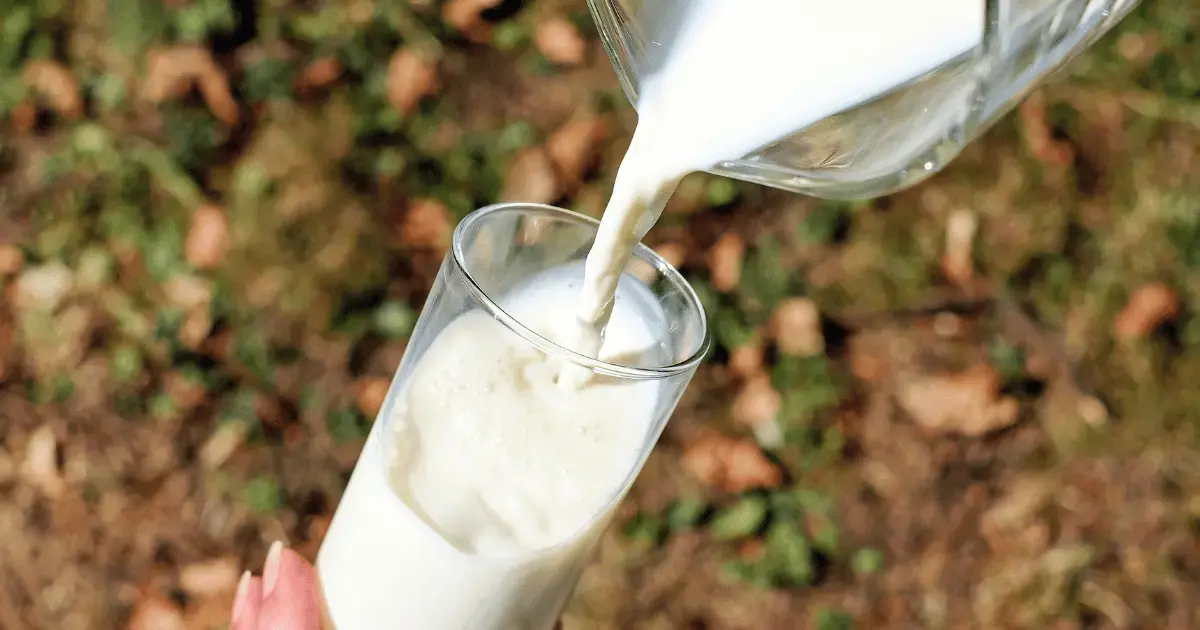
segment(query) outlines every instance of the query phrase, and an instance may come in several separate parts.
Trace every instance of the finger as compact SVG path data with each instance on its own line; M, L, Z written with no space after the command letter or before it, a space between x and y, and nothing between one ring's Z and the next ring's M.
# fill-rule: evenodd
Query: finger
M258 621L258 630L320 630L320 615L315 571L312 566L294 551L276 543L269 552L267 562L264 568L263 589L263 602Z
M231 630L257 630L260 610L262 602L262 594L263 586L261 578L251 576L250 572L246 571L243 575L237 589L231 617Z

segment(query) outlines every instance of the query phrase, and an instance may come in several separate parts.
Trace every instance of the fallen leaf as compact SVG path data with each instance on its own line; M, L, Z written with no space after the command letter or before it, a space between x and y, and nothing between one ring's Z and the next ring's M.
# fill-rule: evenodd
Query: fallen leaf
M14 105L10 111L10 117L15 135L22 136L29 134L33 131L37 123L37 109L35 105L28 101L23 101Z
M453 28L463 34L467 39L476 43L485 43L490 40L492 32L491 26L482 18L482 12L500 4L501 0L450 0L443 5L442 16L445 22Z
M551 160L546 151L540 147L528 147L515 156L510 163L506 173L504 185L500 197L502 201L516 201L549 204L559 197L559 183Z
M364 417L372 419L377 416L385 400L390 384L389 379L378 377L366 377L359 380L355 386L357 407Z
M683 455L683 463L699 480L707 485L735 493L758 487L773 487L782 482L782 471L765 455L760 447L753 441L736 439L714 432L707 432L688 446Z
M750 427L757 426L775 421L782 408L782 395L772 387L770 374L762 372L749 378L741 387L732 404L732 415L735 421Z
M537 49L545 58L554 63L566 66L573 66L581 64L585 60L586 42L576 26L572 22L561 16L553 16L543 21L537 26L534 37L534 42Z
M141 86L142 97L152 103L158 104L168 100L183 97L194 88L198 89L207 107L220 120L230 127L238 122L239 111L225 74L217 64L207 48L199 46L178 46L170 48L161 48L150 51L147 56L145 77Z
M286 429L289 424L289 417L282 403L276 396L260 392L254 396L254 407L256 415L263 425L276 429Z
M217 267L222 260L228 247L230 233L228 220L224 210L220 207L209 203L197 208L192 214L185 242L185 258L195 269L208 270Z
M207 391L203 383L189 378L177 370L171 370L163 375L163 390L172 400L180 412L186 413L194 409L204 402L207 395Z
M1157 282L1142 286L1131 294L1127 303L1114 320L1113 335L1119 339L1137 339L1145 337L1162 325L1174 320L1180 312L1181 304L1178 294L1165 283Z
M1052 496L1053 487L1046 479L1039 477L1021 477L1011 484L1005 495L999 500L993 503L981 516L979 530L993 552L998 554L1013 550L1015 542L1030 542L1021 539L1027 530L1036 527L1039 512L1048 505Z
M198 601L189 602L184 619L184 630L210 630L227 628L234 600L234 593L227 592L214 597L204 598Z
M413 199L408 205L401 227L401 242L406 245L421 247L443 252L449 247L453 230L450 212L441 202L428 198Z
M885 340L880 338L879 334L860 333L851 337L848 343L848 362L851 373L856 377L868 383L879 383L885 379L889 372L888 348Z
M189 350L200 351L212 331L214 323L211 311L207 308L196 308L188 312L178 332L178 339L181 345Z
M776 308L771 319L771 330L779 350L783 354L797 356L809 356L821 354L826 347L821 327L821 315L815 303L810 299L801 297L784 299Z
M1116 48L1118 52L1126 61L1135 62L1143 62L1153 57L1161 49L1161 43L1157 33L1147 32L1130 32L1122 34L1118 39Z
M51 316L45 311L40 310L23 313L19 321L19 336L24 350L23 357L28 368L37 379L48 379L74 372L83 360L91 343L96 319L92 310L81 305L74 304L63 308L61 312Z
M764 372L765 345L759 336L755 335L751 341L732 349L729 356L728 365L731 371L740 378L749 379Z
M1068 166L1074 159L1074 152L1070 144L1054 138L1048 115L1044 93L1040 91L1034 91L1018 106L1018 113L1021 124L1022 137L1026 146L1035 159L1044 163L1059 166Z
M193 274L175 274L162 286L167 301L170 305L185 311L202 308L206 308L210 305L213 295L213 286L209 280Z
M765 554L765 542L759 539L753 539L744 542L739 546L737 552L738 558L744 561L753 561L762 558Z
M970 437L979 437L1011 425L1017 421L1019 405L1015 398L999 395L1002 384L1001 376L990 365L980 364L962 373L914 378L900 387L897 401L923 430L937 434L959 434Z
M711 281L714 288L721 292L729 292L737 288L740 283L743 261L745 254L745 244L741 236L727 231L719 238L710 251L708 260L709 264Z
M589 163L595 158L598 145L608 137L610 129L606 120L600 117L588 116L569 121L557 129L547 140L545 146L547 152L563 182L569 184L572 188L578 186L585 174Z
M410 49L399 49L392 55L387 68L387 99L401 114L407 114L424 98L434 93L438 88L437 64Z
M672 267L678 270L686 261L687 257L687 249L684 244L676 241L661 243L653 248L656 253L666 262Z
M58 498L63 493L64 485L58 461L58 441L53 429L46 424L37 429L30 435L26 445L26 453L21 470L22 476L32 485L50 498Z
M37 310L53 312L63 303L74 287L74 277L72 271L61 263L50 263L43 265L26 268L17 279L16 293L15 297L17 307L22 310Z
M313 60L301 71L296 83L297 90L303 92L323 88L336 82L342 75L344 69L340 60L336 57L327 56Z
M38 94L50 108L64 118L73 119L79 117L83 109L83 99L78 82L72 71L58 62L49 60L32 60L25 63L20 74L23 84Z
M943 273L953 282L960 285L965 285L974 277L973 244L978 227L978 222L974 212L964 209L953 211L947 222L945 240L945 250L941 263Z
M140 598L134 609L128 626L129 630L186 630L182 611L179 605L168 598L155 594L146 594Z
M234 421L221 423L201 447L199 457L202 464L206 469L211 470L219 468L244 444L248 429L247 423Z
M236 558L226 556L189 564L180 569L179 580L180 587L190 595L203 598L210 597L224 593L232 592L236 586L241 574Z
M0 447L0 483L6 483L15 477L17 470L17 465L9 455Z

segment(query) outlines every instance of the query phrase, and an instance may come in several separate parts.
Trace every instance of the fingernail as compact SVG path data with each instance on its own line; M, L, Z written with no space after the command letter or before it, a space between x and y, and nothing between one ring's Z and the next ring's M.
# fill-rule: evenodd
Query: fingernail
M270 548L264 565L263 576L263 598L265 599L269 597L276 585L279 575L279 571L283 546L281 541L275 541Z
M242 575L237 587L232 613L232 623L236 625L245 609L247 596L251 578L251 572L247 570Z

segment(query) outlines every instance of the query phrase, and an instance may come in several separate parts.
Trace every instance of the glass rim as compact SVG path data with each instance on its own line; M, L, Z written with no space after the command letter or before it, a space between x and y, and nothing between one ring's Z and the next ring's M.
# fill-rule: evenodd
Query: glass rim
M473 211L460 221L453 234L449 258L465 280L468 289L477 303L489 314L526 341L547 353L607 376L636 380L663 379L685 373L695 368L704 358L711 346L711 335L705 311L697 293L681 273L640 240L633 251L653 264L659 273L685 288L687 299L699 315L702 331L702 338L696 351L684 360L666 366L637 367L618 364L587 356L557 343L537 333L501 308L476 281L466 265L463 242L472 225L493 213L516 209L537 210L578 221L598 229L599 221L586 215L552 205L528 202L505 202L484 206Z

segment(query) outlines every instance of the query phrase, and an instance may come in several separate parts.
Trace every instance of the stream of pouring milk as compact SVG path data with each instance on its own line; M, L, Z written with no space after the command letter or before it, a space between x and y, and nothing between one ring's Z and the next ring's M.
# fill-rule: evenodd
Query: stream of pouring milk
M593 357L602 345L616 282L636 245L656 221L683 175L742 157L830 115L867 100L950 61L981 44L985 20L983 0L756 0L750 4L733 0L699 0L691 4L664 64L639 87L638 126L621 165L595 242L587 259L584 286L576 311L578 321L573 349ZM566 387L582 387L590 374L583 369L567 365L559 380Z
M656 427L655 421L674 404L674 396L655 380L588 379L532 345L483 311L465 311L445 327L394 385L385 421L375 423L322 546L317 564L330 629L355 630L418 628L425 630L548 630L574 586ZM540 273L506 295L492 296L512 317L547 337L603 359L660 348L670 323L645 284L623 272L635 245L655 221L683 174L738 157L934 68L979 45L984 24L984 0L753 0L700 0L693 3L661 66L640 86L639 123L586 263Z

